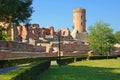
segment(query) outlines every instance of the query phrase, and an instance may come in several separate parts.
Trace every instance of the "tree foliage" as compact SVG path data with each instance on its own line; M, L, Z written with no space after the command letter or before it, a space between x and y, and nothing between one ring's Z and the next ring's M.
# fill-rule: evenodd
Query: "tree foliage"
M32 0L0 0L0 23L1 21L2 25L0 25L1 26L6 30L8 30L12 27L13 23L17 25L19 25L21 23L29 23L27 22L31 19L29 19L33 11L33 10L32 6L31 8ZM0 36L2 36L1 34Z
M115 38L119 41L117 42L120 43L120 31L118 31L114 33Z
M90 47L89 45L90 49L99 54L105 55L107 52L111 52L111 51L114 47L113 48L113 43L114 45L117 41L113 34L113 30L107 26L111 26L107 23L102 22L104 21L100 21L98 22L97 22L93 25L89 26L89 37Z
M31 6L32 2L32 0L0 0L0 11L1 9L0 14L0 21L6 23L12 22L17 23L26 22L29 18L31 15L33 11Z
M5 30L3 29L5 28L0 27L0 40L10 40L10 39L7 35Z

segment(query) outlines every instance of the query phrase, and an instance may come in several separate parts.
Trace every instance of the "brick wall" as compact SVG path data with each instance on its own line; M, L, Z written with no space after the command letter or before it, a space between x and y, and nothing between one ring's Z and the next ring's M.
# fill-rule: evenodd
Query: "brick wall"
M6 41L0 41L0 50L7 50L8 48L8 42Z
M29 57L36 57L41 56L42 57L47 56L45 55L49 53L47 53L43 52L45 53L41 52L18 52L4 51L0 51L0 60L5 59L12 58L16 58Z
M10 58L12 53L9 51L4 51L0 50L0 60L8 58Z
M33 46L33 51L36 52L46 52L46 47L42 46Z
M0 50L7 50L16 51L29 52L33 51L33 45L28 44L24 43L20 43L11 41L0 41Z
M0 59L13 58L21 57L25 57L40 56L58 56L58 49L59 51L58 47L58 43L53 43L52 45L50 44L40 44L43 46L35 46L28 44L15 42L7 41L0 41L0 49L6 49L4 50L0 50ZM60 46L61 44L60 52L61 50L61 56L75 56L82 55L86 55L86 54L88 51L88 47L87 45L77 44L73 44L67 43L69 44L62 44L61 42ZM48 52L47 50L48 48Z
M88 50L88 45L78 44L62 44L61 42L60 46L60 50L64 52L69 52L78 51L87 52ZM58 46L57 42L56 44L53 44L52 47L58 47Z

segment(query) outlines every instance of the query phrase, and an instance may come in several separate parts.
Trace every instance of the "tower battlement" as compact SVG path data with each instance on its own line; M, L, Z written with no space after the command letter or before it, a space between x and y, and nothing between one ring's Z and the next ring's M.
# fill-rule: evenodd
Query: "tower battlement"
M79 12L82 13L86 13L86 10L82 8L75 8L74 10L73 8L73 13Z

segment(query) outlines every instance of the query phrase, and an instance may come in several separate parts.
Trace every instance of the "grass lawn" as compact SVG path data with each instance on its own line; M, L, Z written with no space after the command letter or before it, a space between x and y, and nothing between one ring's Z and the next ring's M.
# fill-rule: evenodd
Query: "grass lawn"
M111 59L107 60L96 60L84 61L78 62L63 66L59 67L57 65L53 65L49 70L44 73L42 77L38 77L38 80L119 80L120 78L120 59Z

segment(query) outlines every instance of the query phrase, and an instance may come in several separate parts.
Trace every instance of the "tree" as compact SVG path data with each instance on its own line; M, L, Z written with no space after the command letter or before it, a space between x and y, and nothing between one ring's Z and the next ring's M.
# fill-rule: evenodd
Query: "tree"
M111 51L114 47L113 48L113 43L114 45L117 41L113 34L113 30L107 26L109 26L109 24L107 23L102 22L104 21L101 21L97 22L93 25L89 26L89 40L90 46L89 44L90 49L94 51L96 53L103 55L107 54L108 52L112 52Z
M0 25L0 33L1 37L0 35L0 40L9 40L11 39L7 36L5 31L4 28L3 29Z
M117 42L120 43L120 31L118 31L114 33L115 38L119 41Z
M32 6L31 8L32 0L0 0L0 22L3 24L1 25L5 30L9 30L12 26L14 22L15 25L19 25L21 23L27 23L30 19L29 18L31 15L33 11L33 10Z

